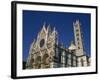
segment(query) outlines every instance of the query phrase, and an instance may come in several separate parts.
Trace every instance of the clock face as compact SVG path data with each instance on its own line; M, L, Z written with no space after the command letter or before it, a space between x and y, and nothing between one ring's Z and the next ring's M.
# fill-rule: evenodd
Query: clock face
M40 42L40 47L43 47L44 43L45 45L45 40L43 38Z

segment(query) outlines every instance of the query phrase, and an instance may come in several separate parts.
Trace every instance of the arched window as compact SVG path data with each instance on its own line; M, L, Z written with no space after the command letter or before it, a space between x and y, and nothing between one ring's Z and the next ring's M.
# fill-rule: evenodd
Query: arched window
M41 56L37 56L36 61L36 63L40 64L41 62Z
M48 54L44 54L43 57L42 61L43 61L44 64L47 64L47 60L49 57L49 55Z

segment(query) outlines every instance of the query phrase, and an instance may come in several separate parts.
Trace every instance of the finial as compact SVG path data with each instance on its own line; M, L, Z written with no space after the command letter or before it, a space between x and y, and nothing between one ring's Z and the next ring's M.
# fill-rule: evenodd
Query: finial
M46 31L46 26L45 28L46 24L44 21L43 28L42 29Z
M47 28L49 31L50 27L50 23Z
M46 23L44 21L43 28L45 28Z
M55 33L56 29L54 26L54 31Z
M47 28L47 31L50 32L51 32L51 30L50 23Z

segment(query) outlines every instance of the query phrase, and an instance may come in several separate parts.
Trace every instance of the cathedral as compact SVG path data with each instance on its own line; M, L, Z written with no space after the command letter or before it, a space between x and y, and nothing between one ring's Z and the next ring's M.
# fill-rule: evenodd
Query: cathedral
M65 68L70 67L85 67L90 66L90 61L91 63L90 57L86 55L86 51L85 53L82 39L81 27L80 22L81 21L77 20L73 23L74 40L72 41L71 42L70 46L67 48L62 45L64 44L59 43L58 38L58 33L56 29L54 27L53 31L50 26L51 25L45 26L45 23L43 26L41 30L38 34L36 39L34 39L34 40L30 46L29 54L27 60L26 65L26 69L35 69L52 68L58 68L67 67Z

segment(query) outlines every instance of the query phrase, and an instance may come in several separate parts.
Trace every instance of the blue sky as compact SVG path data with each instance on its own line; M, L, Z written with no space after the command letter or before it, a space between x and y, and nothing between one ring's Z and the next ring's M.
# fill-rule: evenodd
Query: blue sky
M71 41L74 40L73 24L73 22L76 22L74 21L79 20L81 23L81 27L83 34L83 39L85 50L88 56L89 54L90 56L90 52L91 48L90 50L91 43L90 45L91 41L90 42L91 38L91 26L90 19L91 21L91 16L90 14L82 13L72 13L64 12L66 13L62 12L53 12L39 11L35 11L23 10L23 59L25 62L27 58L29 53L30 46L34 39L36 39L39 31L41 30L44 23L45 21L47 27L50 23L52 30L54 26L58 32L59 36L58 35L59 39L59 42L64 44L64 47L65 45L68 49L68 45L69 47Z

